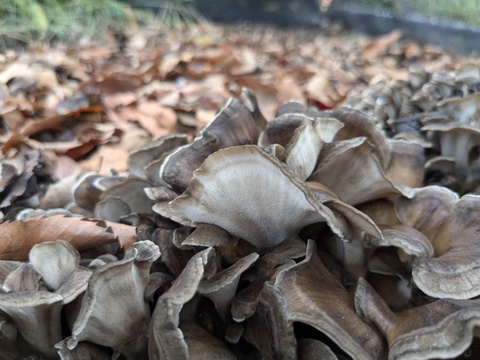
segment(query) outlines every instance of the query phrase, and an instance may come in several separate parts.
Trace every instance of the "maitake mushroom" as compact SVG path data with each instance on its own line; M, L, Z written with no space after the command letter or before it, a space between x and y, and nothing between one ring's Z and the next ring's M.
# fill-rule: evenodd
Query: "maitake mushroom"
M66 359L120 357L130 359L312 359L316 358L393 359L456 357L468 349L477 334L480 287L479 258L480 199L475 194L459 195L440 186L424 186L439 181L434 174L454 177L462 194L477 187L476 168L480 154L473 97L477 67L459 70L455 77L413 73L408 83L376 84L359 106L368 113L346 107L323 112L292 101L281 106L275 118L266 122L251 91L244 89L240 100L230 98L212 121L191 143L185 135L170 134L130 152L128 174L79 174L71 179L76 185L68 206L71 212L137 226L137 240L131 248L103 247L78 252L72 245L61 240L33 247L29 263L0 261L0 344L17 357L36 355ZM465 106L447 99L455 96L464 99ZM466 141L469 154L461 154Z
M478 178L479 170L479 142L478 127L480 119L478 115L479 111L480 85L479 64L465 63L455 71L430 73L411 70L408 81L388 80L373 83L363 94L350 96L346 101L347 105L372 115L379 127L394 138L412 141L421 145L428 150L429 156L426 166L426 185L443 185L462 194L480 192Z

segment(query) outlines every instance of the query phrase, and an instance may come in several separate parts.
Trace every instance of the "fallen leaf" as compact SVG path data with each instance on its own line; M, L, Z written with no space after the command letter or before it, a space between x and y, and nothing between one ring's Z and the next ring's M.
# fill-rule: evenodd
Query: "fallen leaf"
M5 222L0 225L0 232L2 236L0 240L0 259L5 260L24 260L28 259L28 254L30 250L34 245L48 241L54 241L60 239L65 240L73 244L78 250L82 250L93 247L118 241L123 248L128 248L134 243L136 236L136 228L132 226L102 220L74 217L65 217L61 215L56 215L49 217L36 217L27 221L18 220Z
M401 31L394 31L385 35L371 40L363 47L362 51L362 55L364 59L370 60L374 60L381 55L385 53L390 46L394 43L399 40L402 35Z

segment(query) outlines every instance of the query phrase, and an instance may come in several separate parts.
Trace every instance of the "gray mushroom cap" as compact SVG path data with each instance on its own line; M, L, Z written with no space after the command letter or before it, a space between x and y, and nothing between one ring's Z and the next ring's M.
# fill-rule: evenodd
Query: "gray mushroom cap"
M355 308L360 315L379 329L389 342L389 351L388 360L454 358L463 353L470 345L475 334L475 329L480 326L480 300L457 300L447 299L434 301L424 305L408 309L398 313L392 312L386 303L364 279L360 279L355 293Z
M209 155L220 149L239 145L256 143L263 124L259 124L247 107L238 100L231 98L219 112L213 121L196 137L192 143L182 146L166 157L159 170L161 178L172 187L175 191L180 192L184 191L189 185L194 171L198 168Z
M149 329L149 337L148 350L150 359L176 359L174 360L188 359L188 347L183 334L179 327L180 316L180 312L185 304L192 299L197 291L198 286L205 273L205 269L211 261L214 252L213 248L208 248L196 254L189 260L184 269L172 285L170 289L159 297L154 311Z
M157 212L183 224L193 226L199 223L208 223L216 225L226 230L232 235L237 236L255 245L259 249L272 247L298 232L307 225L318 222L326 221L333 230L342 238L349 231L336 214L317 200L305 185L295 178L284 164L253 144L218 151L210 156L195 173L189 189L169 204L169 209L154 207Z
M147 324L150 318L150 312L147 300L143 297L149 278L150 266L160 255L158 247L150 241L140 241L128 249L124 259L104 265L95 271L88 283L88 287L83 298L80 310L72 329L72 335L68 342L68 349L74 349L79 342L87 340L102 345L108 346L124 354L138 358L143 356L145 349L145 333Z
M57 289L72 272L78 268L80 261L80 255L74 246L69 242L62 240L58 240L53 242L45 242L34 246L29 253L29 260L35 269L42 277L49 289L53 290ZM48 258L48 262L44 260Z

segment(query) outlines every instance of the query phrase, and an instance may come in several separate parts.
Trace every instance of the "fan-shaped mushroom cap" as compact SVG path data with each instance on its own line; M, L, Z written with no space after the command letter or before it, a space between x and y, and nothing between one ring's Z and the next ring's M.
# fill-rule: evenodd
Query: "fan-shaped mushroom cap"
M287 114L281 115L275 118L268 122L264 130L260 134L258 140L258 146L265 148L270 145L274 144L278 144L284 147L286 147L292 136L295 130L304 122L307 117L304 113L297 114Z
M286 166L257 146L247 145L220 150L208 157L199 169L194 173L194 177L187 191L171 202L169 206L170 210L169 214L159 213L186 225L194 225L198 223L208 223L216 225L226 230L232 235L237 236L255 245L259 249L272 247L298 232L307 225L325 220L341 238L348 231L333 212L316 200L305 186L291 175ZM154 211L163 211L155 207Z
M131 212L142 214L140 213L148 214L152 212L151 206L155 203L147 197L143 189L152 186L148 181L138 178L130 177L118 184L112 186L103 193L95 208L95 214L104 212L111 213L106 209L102 208L106 206L109 207L108 198L115 197L121 200L129 207Z
M385 226L380 226L384 238L370 239L369 244L377 246L394 246L402 249L406 254L415 256L416 257L432 257L434 253L434 250L430 241L426 236L416 229L406 226L399 225L393 226Z
M215 118L208 126L204 128L199 136L195 138L192 143L181 147L166 157L160 169L160 177L170 185L177 192L182 192L189 186L194 170L198 168L209 155L220 149L239 145L256 143L261 129L247 107L238 100L232 98L228 100Z
M431 124L423 127L421 131L432 131L436 133L440 140L442 157L450 157L454 159L454 174L462 182L470 182L478 177L473 171L478 171L480 156L480 130L476 127L467 125L449 124ZM462 192L468 191L468 184L464 184Z
M377 330L358 316L355 312L352 295L347 291L341 285L325 267L318 256L314 241L309 240L307 247L307 254L305 260L281 271L277 275L272 289L278 301L270 301L271 310L266 312L262 317L271 322L268 328L277 331L283 327L282 333L293 329L292 322L300 322L308 325L322 332L336 343L348 354L356 359L382 358L386 356L386 348L384 340ZM257 326L255 319L251 318L251 326ZM286 344L292 341L290 337L286 337ZM272 343L263 336L262 341ZM264 306L270 306L264 302Z
M63 298L61 295L43 291L25 291L17 293L0 294L0 309L8 315L14 322L22 338L31 348L35 352L49 358L54 357L56 353L54 345L62 339L61 328L61 312L63 304Z
M182 360L183 359L187 360L189 355L188 348L183 334L179 327L179 320L180 312L185 304L192 299L197 291L198 286L205 273L205 268L211 263L214 252L213 248L208 248L194 255L188 262L182 272L175 281L167 292L163 294L158 298L151 322L149 332L149 341L148 346L149 358L153 360L160 359Z
M226 246L230 239L230 235L226 231L219 227L211 224L204 224L200 223L192 233L183 241L182 245L187 245L202 246L211 247Z
M409 226L419 231L431 240L438 232L441 225L448 217L452 213L452 209L458 200L458 195L450 190L436 186L429 186L415 190L415 197L408 200L400 198L395 202L395 209L398 217L402 224ZM438 249L434 252L438 255Z
M75 186L73 192L73 197L75 204L84 209L89 211L93 211L103 191L99 189L94 185L95 180L102 178L102 176L95 173L88 173L84 174L80 177Z
M359 279L355 297L355 308L360 315L379 329L389 342L389 360L448 358L454 358L464 352L470 345L474 336L474 329L480 325L480 300L454 300L448 299L435 301L428 304L403 311L399 313L393 313L388 306L368 283L363 279Z
M385 177L395 184L400 184L411 188L415 188L423 186L425 174L425 161L424 150L421 145L401 140L390 140L391 150L389 167L385 171Z
M315 167L319 155L325 143L331 142L335 135L344 125L337 120L332 118L323 118L309 119L305 117L304 121L294 132L285 150L285 162L294 176L298 179L304 181L310 176Z
M132 213L131 209L127 202L118 197L111 196L99 202L95 208L95 212L94 214L95 218L101 219L109 221L120 222L120 219Z
M82 301L82 305L72 329L72 335L68 343L69 349L74 349L80 341L89 341L111 347L117 351L136 358L144 356L146 341L144 334L150 315L148 303L144 297L144 292L149 279L150 266L160 255L159 248L150 241L141 241L134 244L134 247L129 248L123 260L107 264L96 270L90 279Z
M456 97L445 99L441 101L436 104L440 112L447 115L451 117L457 121L462 124L470 124L473 116L477 113L479 109L480 97L480 93L476 93L471 95L463 97Z
M141 178L146 178L145 170L149 164L165 155L166 157L166 153L186 144L188 143L187 135L183 134L170 134L136 148L130 152L127 161L128 169L133 176Z
M14 292L33 291L44 290L45 285L41 278L41 276L34 268L31 264L25 263L13 270L6 276L1 289L2 290L9 293Z
M400 222L395 211L394 203L386 199L379 199L370 202L364 203L357 207L357 209L372 219L375 224L380 225L396 225L400 224Z
M29 260L37 272L40 274L50 290L56 290L61 284L74 270L78 268L80 261L80 255L74 246L69 242L61 240L46 242L33 246L29 254ZM44 260L48 258L48 262Z
M352 139L338 142L333 142L325 145L318 159L317 165L314 171L311 175L308 180L320 182L328 187L337 195L339 199L348 204L354 205L380 198L398 197L401 194L408 197L413 195L411 191L408 187L401 185L392 183L386 176L376 156L377 151L369 142L366 137L357 137Z
M174 198L179 195L170 189L164 186L158 186L154 187L148 187L144 188L144 191L148 198L154 201L170 201L174 199Z
M384 238L371 240L375 245L397 246L405 252L416 257L412 265L412 275L416 285L428 295L439 298L467 299L480 295L480 284L478 280L478 269L480 265L480 253L478 233L480 229L480 219L476 216L480 210L480 197L475 195L466 195L459 199L455 193L445 188L434 186L415 189L415 197L411 199L399 198L396 203L396 211L399 219L403 225L384 229Z
M222 320L226 321L230 312L230 305L232 300L237 292L238 283L243 272L245 271L255 263L259 256L258 254L253 253L239 260L231 266L217 273L213 276L207 279L203 279L198 286L198 292L212 300Z
M335 141L351 139L357 137L366 137L375 149L375 154L379 161L379 162L384 170L389 166L391 146L387 139L380 129L377 126L373 118L360 111L348 108L340 108L331 111L327 111L322 113L323 116L329 116L337 119L344 125L340 131L336 135L334 139Z
M0 283L3 287L3 284L8 275L13 271L18 268L25 264L19 261L14 261L0 260Z

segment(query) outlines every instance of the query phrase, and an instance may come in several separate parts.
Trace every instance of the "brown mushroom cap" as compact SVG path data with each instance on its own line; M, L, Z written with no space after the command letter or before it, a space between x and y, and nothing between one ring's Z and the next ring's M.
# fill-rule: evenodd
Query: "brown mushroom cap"
M396 184L400 184L411 188L415 188L423 186L425 174L425 162L424 149L421 145L401 140L390 140L391 150L389 167L385 171L385 176L391 181Z
M434 252L432 245L427 237L419 231L411 227L399 225L389 226L384 225L379 227L382 230L383 238L378 238L370 239L369 244L377 246L394 246L402 249L406 254L424 258L433 256Z
M226 246L230 239L230 235L226 231L219 227L211 224L205 224L199 223L196 228L182 243L182 245L187 245L202 246L211 247Z
M323 116L329 116L337 119L344 125L335 136L334 140L338 141L343 140L352 139L358 137L366 137L369 143L374 147L376 156L382 169L388 169L390 161L391 145L383 133L377 126L373 118L360 111L348 108L340 108L335 110L319 113Z
M188 358L191 359L218 360L236 360L237 358L220 339L217 338L207 331L200 325L193 323L189 323L181 326L181 330L183 334L188 350Z
M286 147L292 136L294 132L299 126L303 124L308 117L305 114L302 113L298 114L287 114L279 116L275 118L268 122L264 130L260 134L258 140L258 145L264 148L268 147L269 145L276 144Z
M376 329L362 319L355 313L352 296L332 275L323 264L318 255L315 243L310 239L307 245L307 254L305 260L278 273L275 282L275 286L283 295L284 300L280 302L285 309L285 313L289 323L296 322L301 322L317 329L326 335L336 343L347 353L357 359L382 358L387 354L384 341ZM275 323L272 327L278 327L279 323Z

